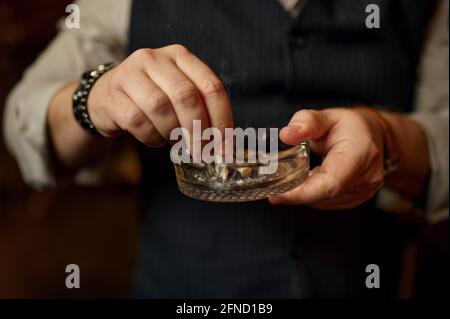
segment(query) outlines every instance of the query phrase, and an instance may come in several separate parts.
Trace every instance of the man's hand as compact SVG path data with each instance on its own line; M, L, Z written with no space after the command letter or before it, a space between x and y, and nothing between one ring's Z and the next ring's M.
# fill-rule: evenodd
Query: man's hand
M207 66L184 47L180 45L173 45L157 49L141 49L136 51L123 62L100 78L94 86L89 97L88 106L90 117L97 130L105 137L114 137L126 131L149 147L160 147L170 140L170 132L177 127L185 127L192 133L193 119L201 120L202 128L213 127L219 128L223 134L225 127L233 127L231 109L227 94L221 82Z
M271 204L286 204L290 205L305 204L320 209L347 209L352 208L370 199L382 185L384 177L383 150L383 132L377 122L361 112L349 109L328 109L321 111L302 110L295 114L287 127L283 128L280 133L281 140L290 145L297 145L301 140L310 139L312 150L321 155L325 156L321 166L315 168L307 180L297 188L279 196L269 197Z

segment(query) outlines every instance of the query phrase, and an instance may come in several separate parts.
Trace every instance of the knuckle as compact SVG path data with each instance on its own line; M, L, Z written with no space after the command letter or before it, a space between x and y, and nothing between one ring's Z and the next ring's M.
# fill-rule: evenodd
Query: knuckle
M124 128L126 129L130 129L139 127L144 126L142 125L146 123L146 117L144 113L142 111L138 110L131 110L129 111L125 112L123 121L124 123Z
M154 54L154 50L152 49L146 48L142 48L133 52L131 57L132 57L133 60L140 60L148 58L153 56Z
M118 90L120 90L122 86L122 82L121 82L123 78L122 73L122 68L119 67L119 68L110 71L111 73L110 81L109 83L113 89Z
M124 74L126 74L134 69L139 69L143 68L150 63L158 63L160 58L160 54L158 50L158 49L143 48L137 50L133 52L129 59L127 60L128 70L125 70Z
M190 51L184 46L180 44L172 44L167 47L168 49L178 55L190 54Z
M295 114L296 121L299 121L303 125L307 127L312 127L314 130L315 126L314 123L316 122L316 118L315 111L311 110L299 110L301 111L297 111Z
M164 93L160 92L155 92L157 93L152 93L147 99L147 104L150 111L154 113L163 114L167 114L170 108L171 103L167 96Z
M178 83L175 87L173 93L174 98L177 103L181 104L186 107L189 108L196 106L198 99L197 93L196 89L193 84L187 81L185 81Z
M116 68L123 77L129 77L131 72L136 72L140 71L144 68L149 64L160 63L162 56L161 49L142 48L134 51L126 60L122 62L118 68Z
M225 96L226 94L225 90L223 85L219 79L212 79L208 77L204 81L202 88L202 92L203 92L205 96L210 97L217 98L221 98Z

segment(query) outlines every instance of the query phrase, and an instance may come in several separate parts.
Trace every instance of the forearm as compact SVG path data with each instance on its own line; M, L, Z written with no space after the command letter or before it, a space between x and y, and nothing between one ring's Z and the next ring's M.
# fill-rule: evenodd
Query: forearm
M104 138L95 136L85 131L78 123L73 115L72 106L72 95L78 85L78 81L72 81L59 90L52 99L50 103L47 119L47 124L50 143L49 144L52 152L55 165L58 171L63 172L71 170L82 166L88 163L97 157L106 150L111 143L111 140Z

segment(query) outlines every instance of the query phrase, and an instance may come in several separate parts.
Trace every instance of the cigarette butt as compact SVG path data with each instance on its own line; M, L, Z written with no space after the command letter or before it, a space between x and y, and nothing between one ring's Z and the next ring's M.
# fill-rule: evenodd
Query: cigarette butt
M252 168L250 167L240 167L242 168L238 168L237 170L240 174L241 176L246 177L250 177L252 172Z

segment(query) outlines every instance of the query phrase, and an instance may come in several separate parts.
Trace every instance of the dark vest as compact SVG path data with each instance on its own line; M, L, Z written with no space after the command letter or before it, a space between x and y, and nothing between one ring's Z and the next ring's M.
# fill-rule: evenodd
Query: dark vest
M242 127L283 127L300 108L323 108L358 104L381 105L402 112L411 111L418 58L424 30L432 8L432 1L424 0L345 0L309 0L297 18L291 18L276 0L134 0L131 18L129 52L145 47L156 48L176 43L183 44L212 68L221 79L229 92L236 125ZM400 246L400 225L391 217L378 210L370 203L348 212L320 212L304 207L273 207L266 201L238 204L215 204L188 199L178 191L168 149L158 150L141 149L144 169L141 246L136 278L136 290L141 297L285 297L388 295L394 294L398 269L397 257ZM377 263L383 271L384 281L382 292L370 292L365 285L365 265ZM366 5L377 3L381 10L381 29L366 29Z

